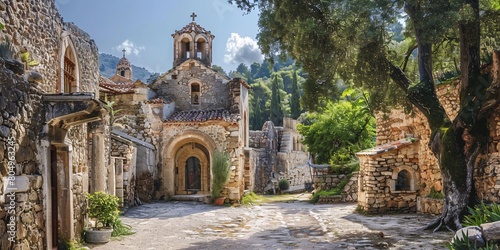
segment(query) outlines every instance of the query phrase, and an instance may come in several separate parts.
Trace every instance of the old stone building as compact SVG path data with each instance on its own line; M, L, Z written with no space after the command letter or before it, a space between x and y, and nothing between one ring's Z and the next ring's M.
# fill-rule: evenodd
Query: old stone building
M200 194L209 194L211 189L211 161L214 150L227 151L230 155L231 175L229 183L224 191L229 200L236 203L241 197L244 190L243 150L248 144L248 92L249 86L241 79L229 79L224 75L210 68L211 62L213 35L195 22L193 17L193 22L172 34L174 47L174 67L156 79L150 87L151 91L149 103L153 119L153 134L157 135L155 145L159 145L159 154L158 175L161 180L161 185L158 195L162 197L171 197L177 195Z
M389 211L415 211L425 213L440 214L442 209L442 199L434 199L432 194L440 193L442 189L442 179L436 158L427 146L430 140L430 130L424 116L419 111L414 111L412 115L407 114L401 109L395 109L388 113L381 113L377 115L377 147L357 153L360 159L359 190L358 204L367 211L375 213ZM477 196L485 201L500 202L500 175L500 146L500 114L497 108L488 119L488 126L491 138L488 144L488 152L480 157L481 164L476 167L474 174ZM448 115L452 120L457 116L459 101L458 80L452 80L436 85L436 91L439 99ZM491 72L493 81L500 81L500 55L499 51L493 51L493 63L483 70Z
M246 157L245 170L247 172L245 181L246 189L260 193L275 192L278 184L279 180L284 179L288 180L290 184L290 191L297 191L304 190L311 187L312 183L312 176L310 167L307 165L308 155L301 143L301 137L297 129L296 120L289 118L284 118L283 123L283 127L275 127L271 121L265 122L261 131L250 131L249 147L245 152Z

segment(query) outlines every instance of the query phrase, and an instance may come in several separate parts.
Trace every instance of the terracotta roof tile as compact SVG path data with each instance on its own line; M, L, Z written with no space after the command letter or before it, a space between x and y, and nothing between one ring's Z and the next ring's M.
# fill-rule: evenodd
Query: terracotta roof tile
M228 110L220 109L213 110L201 110L185 111L175 112L164 121L170 123L194 122L198 123L217 120L229 122L236 122L240 119L239 115L231 114Z
M114 82L107 78L100 75L99 78L99 91L109 93L123 94L126 93L134 93L134 91L135 87L133 83L123 84L118 84Z

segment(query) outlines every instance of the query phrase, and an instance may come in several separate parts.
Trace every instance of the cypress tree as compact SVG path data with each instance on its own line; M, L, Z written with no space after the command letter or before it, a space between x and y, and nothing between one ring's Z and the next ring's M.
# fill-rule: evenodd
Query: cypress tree
M280 95L278 87L278 79L276 73L273 81L272 86L271 105L270 110L271 108L270 120L277 126L281 126L282 124L283 116L283 112L281 108L281 104Z
M291 104L290 108L291 116L293 119L297 119L300 115L301 114L300 105L300 97L298 87L297 78L297 74L296 69L293 74L292 89Z

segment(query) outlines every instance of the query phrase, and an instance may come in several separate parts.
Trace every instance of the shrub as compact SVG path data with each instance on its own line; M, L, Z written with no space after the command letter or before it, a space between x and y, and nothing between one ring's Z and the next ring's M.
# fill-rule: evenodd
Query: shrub
M113 223L118 219L119 213L118 207L119 202L118 198L112 195L101 192L96 192L92 194L88 194L89 207L88 208L89 217L95 220L95 229L102 227L112 227Z
M229 154L226 152L222 152L217 150L213 154L212 175L213 173L212 192L212 198L214 199L220 196L223 189L229 180L230 173L229 164Z
M286 179L281 179L278 184L280 190L288 190L289 188L289 181Z
M491 222L500 221L500 205L496 204L487 205L482 202L474 208L468 208L469 215L466 215L462 224L465 226L479 226L482 224Z

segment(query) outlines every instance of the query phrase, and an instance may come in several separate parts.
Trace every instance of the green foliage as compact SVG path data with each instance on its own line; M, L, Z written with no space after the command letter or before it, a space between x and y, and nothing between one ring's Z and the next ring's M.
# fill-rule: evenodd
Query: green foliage
M271 110L269 120L273 122L275 126L281 126L283 121L283 113L281 105L281 99L278 84L278 77L276 74L272 83L271 101L270 112Z
M500 204L493 204L487 205L482 202L474 208L468 207L469 215L465 216L462 224L465 226L479 226L482 224L491 222L500 221Z
M227 74L224 69L220 66L216 65L212 65L212 67L211 68L216 71L226 76L227 76Z
M359 171L359 161L355 161L345 164L335 165L331 165L329 171L330 174L338 175L343 174L350 174L356 171Z
M462 238L460 239L453 239L453 241L448 244L448 249L453 250L491 250L498 249L495 243L496 242L490 241L492 242L487 242L485 246L483 247L477 247L476 244L471 242L465 232L462 232Z
M289 184L290 185L288 180L286 179L281 179L278 183L279 189L283 191L286 190L290 189L289 188Z
M322 190L315 192L310 202L314 204L318 202L320 196L327 196L340 195L347 184L349 179L350 179L350 176L348 176L344 179L341 179L343 180L339 183L337 185L335 188L328 190Z
M104 227L112 227L113 223L118 219L119 213L118 207L119 205L119 199L113 195L107 194L103 192L96 192L92 194L88 194L89 207L88 208L89 217L95 220L95 228Z
M113 228L112 237L122 236L131 235L135 233L131 230L131 226L123 224L121 220L122 219L117 218L113 223L112 226Z
M84 250L88 249L83 242L81 242L73 240L74 241L60 242L59 242L58 246L60 249L73 250Z
M336 102L329 102L323 112L319 112L309 113L306 118L309 125L299 124L298 129L304 138L303 143L308 147L308 151L315 155L317 163L322 164L328 163L331 165L345 164L351 160L357 152L374 146L375 126L375 120L367 107L364 98L355 98L353 93L349 98Z
M263 198L261 197L260 197L256 194L253 192L249 192L251 193L245 194L242 198L241 203L244 205L251 205L255 203L259 200Z
M443 193L441 192L437 192L434 187L431 187L430 193L429 193L427 197L429 198L438 199L443 199L444 197Z
M293 72L292 83L291 95L290 106L290 110L291 116L293 119L297 119L300 115L301 114L300 103L300 95L298 87L297 73L296 70Z
M221 195L223 189L229 180L230 173L229 162L229 154L226 152L222 152L217 150L213 153L212 160L213 160L212 167L212 173L213 177L212 186L212 198L215 199Z

